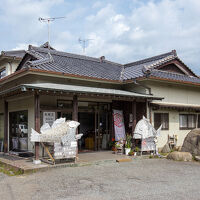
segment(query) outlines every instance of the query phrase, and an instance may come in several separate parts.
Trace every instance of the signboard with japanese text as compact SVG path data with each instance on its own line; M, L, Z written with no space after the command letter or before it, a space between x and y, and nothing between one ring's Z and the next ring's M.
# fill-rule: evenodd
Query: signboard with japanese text
M51 126L55 120L55 117L56 113L54 112L43 112L43 124L47 123Z
M113 117L114 123L115 139L117 141L122 140L126 140L125 130L124 121L123 114L122 110L113 110Z

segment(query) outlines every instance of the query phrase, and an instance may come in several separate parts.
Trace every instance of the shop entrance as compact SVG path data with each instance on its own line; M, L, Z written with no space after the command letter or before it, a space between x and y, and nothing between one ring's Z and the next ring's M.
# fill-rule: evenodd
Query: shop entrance
M78 146L79 152L83 152L94 151L105 150L109 148L108 144L110 140L111 126L112 121L110 107L110 103L104 103L85 101L79 101L78 104L78 121L80 122L80 126L78 128L78 132L83 134L82 138L78 141ZM58 100L57 106L60 110L56 112L56 118L65 117L67 121L68 120L72 120L72 101L66 100Z
M9 150L12 151L20 152L21 151L27 151L28 149L28 111L26 110L24 111L10 112L9 115Z
M108 144L110 140L110 136L109 123L110 122L109 117L110 119L109 110L109 104L105 103L101 103L87 102L87 109L82 106L79 107L79 115L78 117L80 122L79 133L83 133L83 137L79 141L79 152L95 151L104 150L108 149ZM81 106L84 103L80 103Z

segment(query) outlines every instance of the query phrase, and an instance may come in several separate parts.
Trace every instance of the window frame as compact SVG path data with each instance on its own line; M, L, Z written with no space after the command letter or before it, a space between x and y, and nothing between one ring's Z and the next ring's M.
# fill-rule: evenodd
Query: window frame
M179 131L180 130L191 130L196 128L197 126L197 114L188 114L183 113L179 114ZM187 127L181 127L180 125L181 125L180 121L180 117L182 116L187 116ZM194 122L195 126L193 127L189 127L189 116L194 116L195 121Z
M163 125L163 122L167 124L167 127L166 128L162 126L161 130L169 130L169 113L163 112L154 112L154 125L155 129L158 129L159 128L162 123ZM155 117L156 119L155 115L160 115L160 124L157 128L157 124L155 122ZM164 118L165 119L164 115L167 115L167 122L164 122Z

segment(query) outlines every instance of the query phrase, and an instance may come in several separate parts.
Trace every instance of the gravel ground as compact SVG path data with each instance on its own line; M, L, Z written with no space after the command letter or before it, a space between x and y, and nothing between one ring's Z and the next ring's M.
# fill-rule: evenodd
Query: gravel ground
M39 172L35 174L11 177L1 174L0 175L0 199L3 200L27 200L31 199L56 200L104 200L109 200L113 199L117 200L126 199L126 200L133 199L141 200L148 199L160 199L158 200L169 199L183 200L185 199L196 200L200 199L200 163L194 162L178 162L162 159L143 159L139 160L134 160L133 162L125 163L111 163L105 162L98 165L79 167L56 168L45 172Z

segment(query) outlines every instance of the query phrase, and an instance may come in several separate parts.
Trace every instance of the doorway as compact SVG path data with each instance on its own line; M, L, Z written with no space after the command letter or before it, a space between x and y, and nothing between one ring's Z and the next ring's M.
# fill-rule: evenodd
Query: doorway
M79 107L79 113L78 117L80 124L79 129L79 133L82 133L83 135L81 139L82 140L79 140L79 152L96 151L104 150L108 149L108 144L110 140L110 131L109 127L110 121L109 109L110 107L108 103L88 102L80 102L79 105L83 105ZM82 106L84 105L88 105L86 106Z

